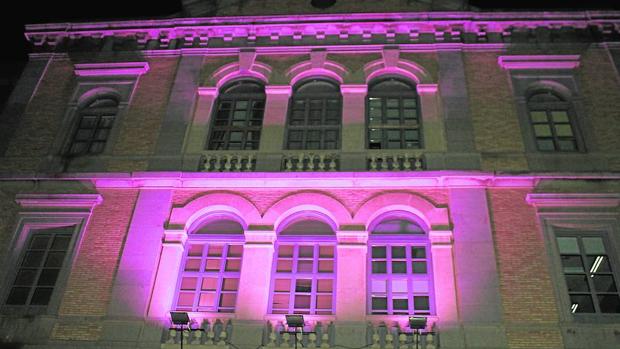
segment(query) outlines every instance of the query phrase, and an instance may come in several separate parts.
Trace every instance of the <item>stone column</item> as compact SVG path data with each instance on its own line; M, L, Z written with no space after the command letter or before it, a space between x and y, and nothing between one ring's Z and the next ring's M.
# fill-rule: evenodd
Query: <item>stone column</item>
M366 314L367 294L366 290L367 262L367 241L368 233L364 230L350 231L337 231L338 244L336 250L337 269L336 274L338 278L336 282L336 315L339 321L364 321Z
M420 104L420 111L423 134L423 139L424 149L431 152L444 152L447 150L446 145L443 122L440 112L440 107L438 99L438 88L437 84L419 84L416 86Z
M239 288L235 313L237 319L262 321L268 309L268 304L270 288L272 266L274 253L274 243L276 236L275 230L246 230L245 234L246 240L244 247Z
M263 123L259 148L260 152L257 162L257 171L279 171L281 166L282 152L284 148L284 142L286 123L289 104L289 100L292 94L292 87L289 85L270 85L265 86L266 100Z
M340 85L342 96L342 130L341 134L342 140L341 145L342 153L340 161L341 170L349 171L362 170L366 170L366 153L363 151L366 147L365 138L366 122L365 113L367 89L367 85L363 84Z
M447 231L431 230L429 234L431 245L431 250L433 269L436 314L442 323L451 324L455 324L458 320L455 280L454 269L452 231Z
M165 230L164 237L159 263L148 314L148 318L161 320L168 319L173 302L176 288L176 284L181 266L187 234L184 230Z
M185 150L185 158L183 170L196 171L196 165L200 158L202 153L206 149L211 123L211 119L219 91L217 87L202 87L198 89L198 97L193 118L188 135Z

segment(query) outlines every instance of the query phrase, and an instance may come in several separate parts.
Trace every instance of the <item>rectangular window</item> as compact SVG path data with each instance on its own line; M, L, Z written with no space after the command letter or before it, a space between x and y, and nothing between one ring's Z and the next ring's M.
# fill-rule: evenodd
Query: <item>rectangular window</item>
M66 262L71 247L72 237L75 226L50 228L31 230L24 246L23 252L19 260L16 272L11 284L4 305L10 307L21 307L45 309L50 303L60 275Z
M186 253L177 288L176 310L182 311L213 312L232 313L235 309L236 300L239 283L243 246L239 244L233 244L193 242L186 247Z
M419 244L372 244L370 250L370 268L371 272L369 281L370 305L370 314L428 315L432 313L430 300L431 278L429 274L427 246Z
M281 244L278 248L275 263L275 271L272 283L272 293L271 312L275 314L320 314L324 315L333 314L335 285L335 253L333 245L311 244L313 245Z
M570 301L570 312L575 313L620 313L620 297L615 270L615 266L610 258L603 236L589 235L558 235L556 239L561 260L561 265Z

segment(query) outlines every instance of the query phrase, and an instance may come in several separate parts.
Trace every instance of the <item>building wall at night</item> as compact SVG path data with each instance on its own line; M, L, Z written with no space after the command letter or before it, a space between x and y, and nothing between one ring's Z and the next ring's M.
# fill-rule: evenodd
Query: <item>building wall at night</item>
M34 50L0 121L0 344L32 348L177 348L181 334L169 331L171 310L188 311L195 327L207 329L185 337L187 347L291 347L280 333L285 313L304 313L308 328L319 334L302 339L304 347L389 349L416 348L408 328L408 316L423 316L429 320L420 348L610 348L618 346L620 315L620 137L620 12L469 12L460 3L388 1L381 13L364 2L339 1L332 9L321 10L293 3L266 13L274 5L265 0L211 8L211 2L185 1L186 18L88 23L28 25L25 33Z

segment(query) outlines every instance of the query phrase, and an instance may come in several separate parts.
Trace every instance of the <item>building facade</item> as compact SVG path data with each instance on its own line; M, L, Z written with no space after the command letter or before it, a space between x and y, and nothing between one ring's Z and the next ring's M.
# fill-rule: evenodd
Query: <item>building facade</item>
M34 50L0 120L0 345L33 348L176 348L182 344L192 348L308 347L313 348L612 348L620 346L620 37L620 12L483 12L465 8L461 2L385 1L380 10L365 1L341 1L322 9L305 2L256 1L185 1L185 15L169 19L28 25L25 33ZM195 332L170 331L170 311L188 312ZM286 333L285 314L304 314L307 334L292 336ZM418 337L407 326L411 316L427 318L427 326Z

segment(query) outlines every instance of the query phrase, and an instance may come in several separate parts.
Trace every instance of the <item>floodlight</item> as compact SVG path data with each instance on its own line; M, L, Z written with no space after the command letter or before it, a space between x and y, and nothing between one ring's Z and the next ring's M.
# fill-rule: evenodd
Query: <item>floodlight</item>
M171 311L170 314L172 322L175 325L187 325L190 323L190 319L188 314L187 312L183 312Z
M417 330L421 330L426 328L427 322L427 318L423 317L417 317L411 316L413 317L409 317L409 327L412 329Z
M287 326L293 328L303 328L304 326L304 320L303 315L285 315L286 319Z

